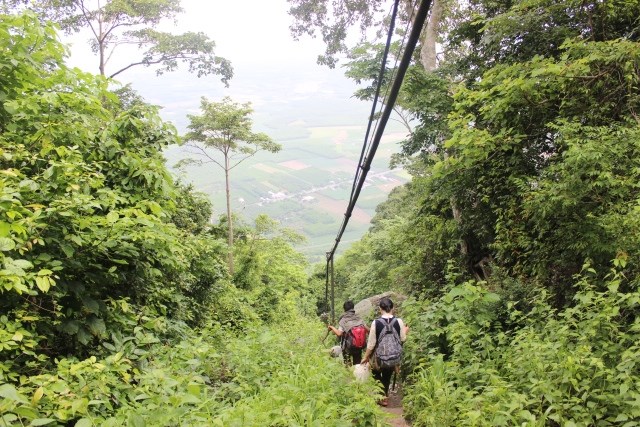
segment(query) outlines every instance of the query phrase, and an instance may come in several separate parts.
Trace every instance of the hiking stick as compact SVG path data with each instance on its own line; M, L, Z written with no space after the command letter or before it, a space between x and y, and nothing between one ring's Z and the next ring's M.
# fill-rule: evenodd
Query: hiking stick
M325 325L327 330L325 335L322 340L323 345L330 332L330 330L328 327L328 313L324 312L326 313L322 313L320 317Z
M330 332L330 331L327 327L327 331L326 333L322 339L322 340L323 345L324 343Z

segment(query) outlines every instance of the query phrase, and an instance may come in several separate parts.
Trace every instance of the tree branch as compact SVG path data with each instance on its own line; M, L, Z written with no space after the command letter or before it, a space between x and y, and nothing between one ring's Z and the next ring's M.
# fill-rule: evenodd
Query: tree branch
M112 78L121 73L127 70L132 67L139 65L156 65L168 60L174 60L189 59L190 57L186 55L180 54L172 56L163 56L157 59L153 60L145 60L137 62L132 63L110 75L109 78Z
M83 0L80 0L80 4L79 5L80 11L96 39L100 44L100 35L96 31L90 18L87 14L88 10L85 6Z
M403 124L408 131L409 133L413 133L413 130L405 116L402 113L402 108L397 107L399 106L394 105L393 109L400 118L401 120L397 119L393 119Z
M254 156L257 152L257 150L252 154L248 155L241 159L239 161L229 168L229 170L231 170L247 159Z
M208 159L212 162L216 164L223 169L225 168L222 164L212 157L209 154L204 148L196 144L185 144L185 147L195 149L196 151L197 152L192 152L192 154L202 156Z

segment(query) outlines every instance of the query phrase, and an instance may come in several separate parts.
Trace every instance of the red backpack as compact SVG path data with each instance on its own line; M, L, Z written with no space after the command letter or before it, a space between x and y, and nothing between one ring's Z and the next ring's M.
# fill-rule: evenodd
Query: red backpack
M346 341L347 348L354 349L363 349L366 345L366 339L367 331L364 325L359 325L353 327L348 331Z

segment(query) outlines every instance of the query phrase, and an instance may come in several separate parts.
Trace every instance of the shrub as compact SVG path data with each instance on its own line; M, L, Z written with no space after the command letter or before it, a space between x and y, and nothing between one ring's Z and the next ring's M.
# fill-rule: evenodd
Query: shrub
M576 293L573 306L558 312L551 308L548 295L543 292L530 302L532 309L526 313L516 310L515 301L499 301L496 295L470 283L457 286L437 301L404 303L405 320L414 327L407 351L409 360L414 368L406 394L407 413L414 421L413 426L442 425L458 426L539 425L635 425L640 419L640 389L637 379L640 374L640 321L639 316L640 292L637 281L627 281L620 271L624 266L624 260L616 260L617 268L612 270L603 283L597 282L594 270L587 265L575 281ZM498 305L507 303L510 322L501 322ZM502 329L504 323L512 325L513 329Z

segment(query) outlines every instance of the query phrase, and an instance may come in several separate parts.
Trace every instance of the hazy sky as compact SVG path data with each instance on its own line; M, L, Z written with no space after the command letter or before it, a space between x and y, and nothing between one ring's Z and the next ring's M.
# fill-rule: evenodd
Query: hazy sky
M218 44L218 53L229 59L239 67L272 64L284 65L305 63L314 64L317 54L321 52L322 44L316 40L306 38L302 44L293 41L288 28L292 21L287 12L289 7L286 0L247 0L243 1L215 0L183 0L184 14L184 23L188 23L189 31L204 31Z
M181 132L187 124L186 113L198 113L200 96L215 100L228 96L239 102L253 102L256 127L265 130L281 127L285 121L307 124L317 117L337 112L342 124L366 124L369 105L350 98L357 86L344 77L342 68L331 70L316 64L316 58L323 50L322 42L307 37L300 41L295 42L288 31L293 19L287 13L289 7L286 0L181 0L185 12L179 16L177 24L165 23L160 29L172 32L203 31L217 44L216 54L231 60L235 75L226 89L217 75L199 78L179 70L156 78L153 68L135 67L116 77L122 82L132 84L149 102L163 106L162 117L174 122ZM73 37L71 64L93 72L97 72L97 58L90 52L86 42L88 35ZM126 59L136 53L119 51L120 56L114 55L110 69L116 70L116 60Z

